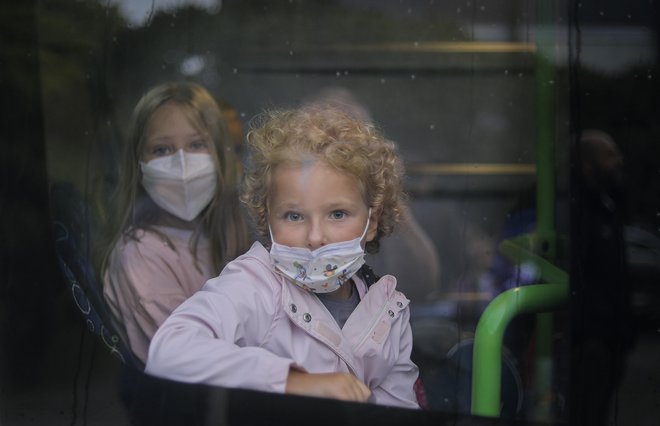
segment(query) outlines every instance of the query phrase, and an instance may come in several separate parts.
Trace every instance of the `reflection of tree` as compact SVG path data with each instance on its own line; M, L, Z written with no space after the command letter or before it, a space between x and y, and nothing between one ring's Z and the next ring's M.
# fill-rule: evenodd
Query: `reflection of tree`
M97 2L72 2L48 0L39 2L36 10L43 103L47 149L50 176L54 179L71 181L86 192L101 194L98 175L107 173L112 162L95 160L92 168L89 163L95 154L107 160L113 157L106 149L115 145L107 142L118 138L117 129L112 118L114 111L114 98L107 83L108 53L113 42L115 33L125 25L116 7L107 7Z
M79 81L90 81L93 77L92 72L99 62L105 42L104 38L113 31L110 25L118 26L122 21L114 7L106 8L95 2L71 2L51 0L46 0L39 3L37 10L37 26L40 44L40 59L42 67L47 70L42 77L42 84L45 96L61 95L69 93L75 88Z
M91 145L108 136L100 136L105 130L101 124L106 121L112 107L112 98L105 84L108 46L112 43L112 34L124 24L115 8L107 8L95 2L71 2L49 0L39 2L36 11L36 25L39 38L39 52L46 137L49 160L49 171L52 177L73 181L80 186L87 185L86 162Z

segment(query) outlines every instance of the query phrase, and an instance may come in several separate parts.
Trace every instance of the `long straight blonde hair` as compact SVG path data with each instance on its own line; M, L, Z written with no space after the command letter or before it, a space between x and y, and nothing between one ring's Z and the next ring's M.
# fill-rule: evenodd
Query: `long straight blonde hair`
M162 212L146 193L141 184L142 175L139 165L149 123L156 110L166 103L174 103L183 109L192 123L212 141L209 151L217 172L217 189L209 205L202 211L200 220L196 221L189 248L196 260L197 244L201 235L206 235L210 240L214 265L218 274L225 264L244 252L249 244L246 221L238 197L238 189L240 164L228 132L227 127L217 103L207 90L198 84L188 82L172 83L155 86L141 98L134 109L122 160L120 165L118 183L112 198L113 210L103 244L100 273L102 277L108 266L110 254L121 238L138 239L138 231L147 229L158 232L153 226L157 225Z

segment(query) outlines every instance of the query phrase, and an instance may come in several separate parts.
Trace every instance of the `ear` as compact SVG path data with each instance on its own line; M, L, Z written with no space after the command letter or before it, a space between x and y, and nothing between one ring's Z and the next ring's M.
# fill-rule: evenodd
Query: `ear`
M379 223L379 219L381 214L381 207L377 208L372 208L370 217L369 221L369 225L367 230L366 239L367 242L372 241L376 236Z

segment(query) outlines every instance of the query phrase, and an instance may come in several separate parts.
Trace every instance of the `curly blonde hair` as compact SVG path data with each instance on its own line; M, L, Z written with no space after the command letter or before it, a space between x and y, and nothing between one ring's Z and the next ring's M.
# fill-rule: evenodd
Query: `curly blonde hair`
M393 143L387 141L382 133L372 124L355 118L340 109L327 106L307 106L299 109L267 111L254 119L247 137L250 159L241 197L252 215L258 232L268 239L268 204L274 170L281 163L301 163L313 160L322 162L357 179L365 202L374 211L379 212L379 222L376 237L366 244L366 251L371 254L378 251L380 238L389 235L400 218L405 198L402 189L403 166Z

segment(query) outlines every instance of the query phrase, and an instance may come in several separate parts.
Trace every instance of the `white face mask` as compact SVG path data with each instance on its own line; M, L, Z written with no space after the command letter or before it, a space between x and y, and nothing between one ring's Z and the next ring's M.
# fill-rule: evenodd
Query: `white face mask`
M172 155L154 159L146 163L140 162L142 174L142 186L157 205L168 212L186 221L192 221L207 206L214 196L217 184L216 170L210 154L188 153L181 150Z
M313 251L307 248L297 247L290 247L278 244L274 240L271 233L271 243L270 256L272 264L278 271L295 284L311 292L318 293L326 293L336 291L357 272L365 262L364 257L365 255L361 243L367 232L369 221L368 217L367 224L361 236L352 240L328 244ZM369 208L369 218L371 210Z

